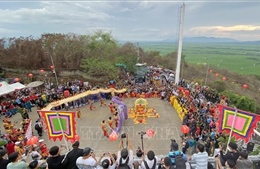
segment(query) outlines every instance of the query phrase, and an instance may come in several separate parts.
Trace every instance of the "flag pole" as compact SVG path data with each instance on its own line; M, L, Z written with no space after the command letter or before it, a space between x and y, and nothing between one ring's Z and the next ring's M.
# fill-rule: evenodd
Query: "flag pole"
M67 141L65 138L65 136L63 128L60 120L59 114L56 110L56 114L58 118L58 122L61 129L62 134L64 142L65 142L66 149L69 151L69 149Z
M235 112L234 117L232 123L231 129L229 135L229 137L227 145L228 147L228 143L229 144L231 140L234 127L236 119L237 113L237 109L238 108L234 107L235 108ZM229 149L226 149L226 154L228 150Z

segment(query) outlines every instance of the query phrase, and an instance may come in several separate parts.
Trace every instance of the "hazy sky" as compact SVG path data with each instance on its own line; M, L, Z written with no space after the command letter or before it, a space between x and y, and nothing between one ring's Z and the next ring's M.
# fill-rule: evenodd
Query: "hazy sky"
M214 1L210 0L202 1L174 1L175 0L157 1L152 0L144 1L140 0L136 1L125 0L87 1L28 1L15 1L11 0L5 1L0 0L0 37L23 36L30 36L28 35L38 36L44 33L66 33L71 32L81 34L87 34L92 33L97 30L111 31L113 36L118 40L147 41L169 39L177 39L178 17L178 10L182 3L185 2L186 7L185 18L185 25L184 36L205 36L224 37L242 40L260 40L260 1Z

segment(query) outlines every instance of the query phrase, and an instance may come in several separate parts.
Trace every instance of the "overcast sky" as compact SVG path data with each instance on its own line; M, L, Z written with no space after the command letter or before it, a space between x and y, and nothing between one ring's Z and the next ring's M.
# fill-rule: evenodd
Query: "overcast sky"
M79 34L90 34L97 30L111 31L113 36L119 40L142 41L149 41L169 39L177 39L178 17L178 11L183 1L166 0L158 1L151 0L145 1L140 0L136 1L122 0L116 1L112 0L102 1L31 1L15 1L9 0L5 2L0 0L0 37L25 36L33 35L37 37L44 33L66 33L71 32ZM240 40L260 40L260 2L254 1L215 1L208 0L204 1L198 1L184 1L186 6L185 13L184 36L204 36L225 37Z

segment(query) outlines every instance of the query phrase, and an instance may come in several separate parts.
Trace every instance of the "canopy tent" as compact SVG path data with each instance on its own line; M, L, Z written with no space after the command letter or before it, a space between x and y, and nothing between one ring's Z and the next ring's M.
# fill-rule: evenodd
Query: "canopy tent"
M25 88L26 86L18 82L16 83L10 84L9 87L10 85L13 89L17 90Z
M13 92L15 89L8 84L7 82L3 81L1 82L0 83L0 96Z
M41 81L35 81L30 83L25 87L28 88L32 88L40 86L45 83Z

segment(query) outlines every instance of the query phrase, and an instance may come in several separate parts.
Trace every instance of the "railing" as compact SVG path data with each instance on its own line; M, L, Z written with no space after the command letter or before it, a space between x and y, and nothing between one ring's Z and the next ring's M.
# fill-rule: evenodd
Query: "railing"
M258 163L260 160L260 156L249 156L248 158L252 160L253 163ZM212 164L214 168L215 166L215 161L214 157L209 157L208 160L208 162ZM140 165L142 161L142 158L134 157L133 163L134 162L139 162ZM188 161L193 169L194 168L196 167L196 162L194 161ZM161 160L161 158L162 158L166 157L164 155L160 155L156 157L158 158L157 164L159 164ZM40 168L44 168L47 166L45 165L41 165Z

